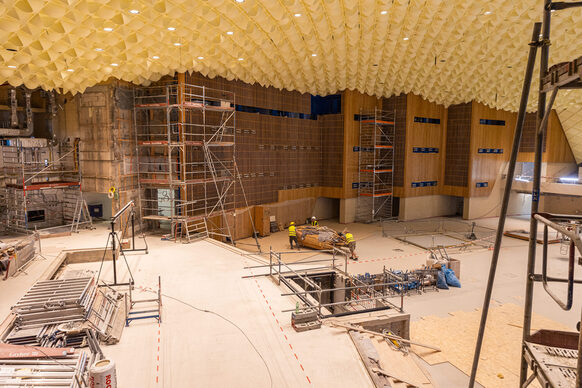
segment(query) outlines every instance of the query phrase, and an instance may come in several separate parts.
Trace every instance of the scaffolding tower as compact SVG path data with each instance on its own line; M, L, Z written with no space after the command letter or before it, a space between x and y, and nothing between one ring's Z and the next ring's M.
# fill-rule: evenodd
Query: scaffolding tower
M357 211L357 222L373 222L392 218L394 154L395 111L383 111L376 108L372 111L361 111L359 119L360 127L359 170L359 177Z
M136 138L138 161L138 178L141 216L150 226L159 227L169 226L174 239L188 242L201 238L212 237L232 242L231 216L235 209L235 181L238 175L234 157L235 133L235 93L188 84L182 81L174 81L162 85L134 88L134 99Z
M0 148L2 167L1 191L4 207L2 221L7 231L22 232L59 226L70 226L72 232L77 232L80 224L93 224L81 190L81 171L79 167L79 139L68 139L50 145L47 139L27 138L2 139Z

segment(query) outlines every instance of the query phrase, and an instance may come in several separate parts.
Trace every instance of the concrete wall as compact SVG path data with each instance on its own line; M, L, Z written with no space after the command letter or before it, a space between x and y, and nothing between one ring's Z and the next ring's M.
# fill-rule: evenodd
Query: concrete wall
M540 203L540 209L545 212L563 214L570 214L577 215L582 214L582 196L578 196L550 195L542 195Z
M472 197L464 199L463 216L464 219L473 219L487 217L494 217L499 216L501 208L502 194L497 191L493 191L491 195L487 197ZM508 208L508 215L523 215L531 213L531 194L512 192Z
M112 215L112 200L108 198L107 194L97 193L91 192L87 192L82 194L88 205L94 205L101 204L103 207L103 218L106 219L110 218Z
M447 216L456 214L457 208L457 201L455 197L440 195L434 195L430 196L425 196L400 198L399 220L403 221L443 216Z

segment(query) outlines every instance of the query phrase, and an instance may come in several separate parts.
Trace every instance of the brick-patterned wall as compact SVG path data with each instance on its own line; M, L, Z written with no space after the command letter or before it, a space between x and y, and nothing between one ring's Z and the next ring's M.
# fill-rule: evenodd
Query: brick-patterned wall
M236 158L249 205L277 202L277 191L285 189L320 186L322 181L321 154L321 130L317 121L313 120L281 117L242 112L237 112ZM237 207L244 206L244 199L241 191L237 188Z
M522 136L520 144L519 152L535 152L535 136L537 115L534 111L534 113L527 113L525 117ZM546 150L546 142L544 142L543 148L543 152L547 151ZM547 129L545 134L547 137Z
M273 87L263 87L257 84L248 84L237 80L229 81L221 77L216 77L212 79L205 77L199 73L194 73L190 74L186 73L185 83L228 91L235 93L236 104L260 108L299 113L311 114L311 95L307 93L300 93L295 91L279 90Z
M319 116L318 121L321 130L322 146L322 164L320 169L322 173L322 181L320 185L330 187L342 187L343 155L344 125L344 114L333 114L331 115Z
M394 160L394 169L393 182L394 186L402 187L404 183L404 171L405 149L406 123L406 118L407 94L401 94L401 95L383 99L382 105L382 109L386 111L396 110L395 125L395 137Z
M445 169L445 185L467 187L468 183L470 148L471 122L472 103L466 103L465 104L451 105L448 109L446 148Z

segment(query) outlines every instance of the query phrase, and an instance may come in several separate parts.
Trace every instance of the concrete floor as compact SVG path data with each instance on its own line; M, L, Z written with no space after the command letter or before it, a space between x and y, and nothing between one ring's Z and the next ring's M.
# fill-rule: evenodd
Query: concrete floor
M251 273L242 267L258 263L245 256L208 241L201 241L190 244L178 244L153 237L148 240L150 254L127 255L128 263L136 282L135 300L152 298L151 290L156 288L158 274L162 279L162 289L164 294L163 321L160 326L153 320L136 321L124 330L120 344L103 347L105 354L116 362L119 387L168 387L193 386L282 387L325 386L332 382L335 387L366 387L373 386L348 335L327 327L303 333L297 333L291 328L289 313L283 314L280 310L294 308L296 302L290 297L280 297L281 291L274 283L264 277L242 279ZM98 247L106 242L107 232L102 226L94 231L81 231L78 235L42 240L43 252L49 259L36 261L25 274L0 283L1 302L0 316L7 316L10 308L41 274L65 242L69 249L80 247ZM98 271L100 262L67 265L66 270L90 269ZM100 279L110 282L113 278L112 263L105 261ZM118 264L118 281L127 281L129 276L127 267L121 260Z
M153 321L137 321L124 330L121 343L104 347L105 354L116 361L120 386L156 387L161 386L259 386L288 387L307 386L362 387L373 386L349 338L345 333L325 327L311 332L297 333L291 328L289 314L280 311L295 307L295 299L280 296L282 290L267 278L243 279L252 270L244 270L245 266L257 265L257 258L205 241L184 245L162 240L153 236L148 239L151 253L127 256L138 287L134 298L148 298L152 295L144 289L154 289L161 274L164 295L163 323L159 325ZM491 253L489 249L478 247L465 252L451 252L452 256L461 260L461 288L406 297L404 306L413 321L428 315L446 316L451 311L470 311L482 306ZM350 229L357 239L360 261L348 263L348 272L356 274L381 272L383 266L395 269L414 269L425 263L427 252L417 247L383 235L380 225L353 224ZM103 247L107 238L106 225L102 224L94 231L83 230L77 235L42 240L44 259L37 259L23 274L0 283L0 319L8 314L10 308L37 279L61 250ZM509 238L504 238L493 298L498 303L523 304L527 242ZM534 299L535 312L573 328L578 320L582 301L576 300L571 312L563 312L537 284ZM260 240L264 250L287 250L287 232L283 231ZM564 277L568 265L559 254L559 245L550 246L551 274ZM305 261L317 258L330 258L327 254L304 250L300 253L284 254L284 261ZM528 219L510 218L506 230L527 228ZM497 218L476 221L482 228L495 228ZM99 263L71 264L68 269L92 268L98 270ZM406 233L407 223L396 223L390 227L390 232ZM112 280L111 262L105 262L102 279ZM118 265L120 279L127 279L127 269L122 261ZM343 225L322 220L321 224L343 230ZM236 324L239 328L213 314L201 310L216 312ZM565 292L564 284L556 287ZM268 367L268 371L259 355L263 357ZM262 273L261 268L252 273ZM578 278L581 269L576 268Z
M459 310L469 311L482 307L489 269L492 251L480 245L466 250L448 250L450 256L461 261L461 288L410 296L405 299L405 310L411 314L412 321L427 315L445 316L448 312ZM357 251L360 258L359 262L348 261L348 272L353 274L380 273L383 267L395 269L408 270L418 268L424 264L428 255L425 250L390 237L382 237L382 227L378 224L354 224L349 226L357 241ZM525 293L525 275L528 242L504 236L493 295L493 300L499 303L514 303L522 306ZM543 316L549 317L574 329L576 324L580 319L581 299L574 299L574 305L571 311L563 311L538 284L535 288L534 297L534 311ZM396 222L385 228L390 235L405 235L407 230L424 234L428 230L435 230L443 220L451 223L451 219L434 218L428 220L409 222ZM549 275L565 277L567 273L567 263L564 256L560 254L560 244L554 244L549 247ZM287 230L259 239L263 247L273 246L273 250L288 250ZM301 254L295 253L283 254L283 260L287 257L289 262L322 259L330 255L303 248ZM482 228L479 238L493 236L497 227L498 217L475 220L478 227ZM507 218L505 230L529 229L529 218L521 216ZM340 230L345 226L333 221L322 220L319 224ZM557 294L565 298L566 289L564 284L551 285ZM541 274L541 245L537 247L537 272ZM576 277L582 278L582 268L576 265ZM452 219L458 223L465 223L470 230L470 222ZM457 232L465 229L462 227L455 227ZM494 238L490 238L486 241L494 242Z

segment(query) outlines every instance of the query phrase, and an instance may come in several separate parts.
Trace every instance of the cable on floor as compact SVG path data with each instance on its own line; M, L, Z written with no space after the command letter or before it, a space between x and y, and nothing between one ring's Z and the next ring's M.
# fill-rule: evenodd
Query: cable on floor
M232 321L218 313L213 311L197 307L189 303L177 298L162 293L163 297L170 299L182 304L200 312L207 313L214 315L222 319L230 324L240 331L247 340L257 354L261 359L264 364L269 376L270 382L270 387L273 388L273 381L271 372L267 363L265 359L245 332L236 324ZM151 292L153 291L145 290Z

